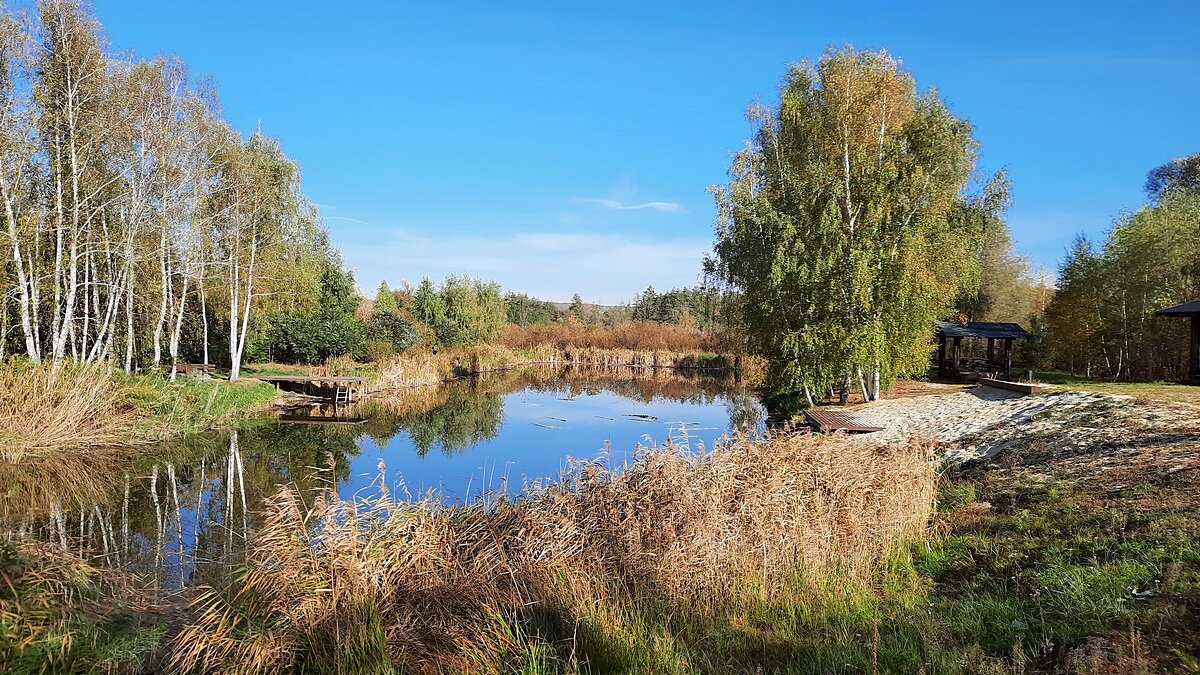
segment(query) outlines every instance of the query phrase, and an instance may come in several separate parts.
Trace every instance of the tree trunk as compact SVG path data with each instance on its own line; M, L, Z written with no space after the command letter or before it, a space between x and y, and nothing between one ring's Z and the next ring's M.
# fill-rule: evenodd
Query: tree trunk
M185 311L189 278L185 272L182 283L181 296L176 306L177 311L174 317L174 324L169 342L169 353L171 360L170 380L175 381L177 373L179 345L183 316Z

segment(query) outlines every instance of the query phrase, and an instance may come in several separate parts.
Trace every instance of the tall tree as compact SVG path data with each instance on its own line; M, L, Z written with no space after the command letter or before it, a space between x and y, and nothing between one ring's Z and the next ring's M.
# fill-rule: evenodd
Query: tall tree
M385 311L394 312L399 312L399 306L392 291L386 281L381 281L374 299L373 306L374 311L379 312Z
M749 116L757 129L752 140L733 160L730 185L714 188L718 209L715 251L706 268L742 292L743 312L752 350L769 359L769 384L778 390L820 391L865 373L864 389L870 398L878 398L882 382L927 368L933 323L948 312L965 276L971 276L980 234L976 225L949 217L973 170L976 145L969 122L954 117L934 92L918 93L913 79L889 53L846 49L829 51L815 63L801 62L789 70L776 109L752 105Z
M1185 193L1200 194L1200 152L1186 157L1174 159L1157 167L1149 172L1144 188L1148 197L1151 201L1156 202L1173 193Z

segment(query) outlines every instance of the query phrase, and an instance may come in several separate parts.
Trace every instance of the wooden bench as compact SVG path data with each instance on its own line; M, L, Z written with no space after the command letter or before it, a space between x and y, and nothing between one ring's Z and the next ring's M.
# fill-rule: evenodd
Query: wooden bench
M175 365L176 373L180 375L199 377L212 377L211 369L213 367L209 364L194 363L179 363Z
M1040 385L1032 383L1025 383L1008 381L991 378L981 378L977 381L982 385L1016 392L1028 395L1036 395L1041 393L1042 389Z
M843 431L849 433L869 433L883 431L883 427L870 426L863 423L855 416L846 413L833 411L810 411L804 413L807 421L816 431L824 433L828 432Z

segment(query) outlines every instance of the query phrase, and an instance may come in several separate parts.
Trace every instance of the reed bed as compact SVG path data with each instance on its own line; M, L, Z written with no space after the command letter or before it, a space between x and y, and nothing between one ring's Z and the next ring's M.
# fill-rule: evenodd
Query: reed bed
M719 352L728 351L728 346L720 335L693 328L647 321L636 321L613 326L587 326L576 323L566 323L530 326L509 325L506 329L502 344L515 349L526 349L549 344L560 349L577 348L616 349L640 351L705 352Z
M586 668L587 655L574 652L575 637L583 631L615 631L647 601L661 605L669 615L713 611L735 603L760 602L830 582L867 585L891 549L922 535L933 512L936 478L930 443L921 439L882 446L797 433L756 440L740 437L709 451L694 452L677 445L649 449L618 472L596 463L580 463L552 485L530 486L517 501L498 497L450 507L431 497L416 503L383 496L356 504L328 495L307 506L296 489L283 489L266 504L266 522L253 544L245 577L229 589L205 591L194 604L194 616L172 645L174 667L186 672L277 673L298 671L383 673L510 672L557 649L566 673Z
M129 436L137 421L137 406L125 390L109 376L102 367L68 364L56 371L48 365L16 360L0 366L0 461L18 461L30 454L53 449L101 446L119 443Z
M165 614L170 610L168 603L145 592L139 578L116 570L99 568L55 546L0 538L0 671L7 673L140 672L144 662L157 650L166 632Z
M372 384L372 391L398 390L439 384L462 376L508 370L535 365L562 366L566 365L605 369L643 368L650 369L745 371L752 376L762 370L755 359L722 355L698 351L686 352L567 346L545 343L529 347L515 348L502 345L484 345L446 350L437 354L415 350L378 362Z

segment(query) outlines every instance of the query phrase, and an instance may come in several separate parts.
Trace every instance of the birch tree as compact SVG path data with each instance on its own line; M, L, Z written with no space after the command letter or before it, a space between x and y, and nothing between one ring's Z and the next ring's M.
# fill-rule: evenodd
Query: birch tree
M830 50L815 63L804 62L790 68L775 108L755 104L748 113L756 132L730 166L731 183L714 189L718 210L714 254L706 263L707 271L743 292L743 312L752 350L768 358L770 384L778 391L820 392L858 380L868 399L878 398L881 386L901 374L921 372L927 367L934 322L949 311L964 276L970 277L979 235L971 223L949 217L952 207L961 199L974 166L975 146L969 123L954 117L934 92L919 93L912 77L888 53L845 50Z
M230 381L238 379L250 324L251 311L256 291L256 279L268 249L280 243L289 220L297 217L298 203L297 166L284 156L277 142L258 132L243 143L233 134L227 134L219 154L221 185L213 204L218 215L213 221L221 225L213 231L222 250L228 300Z
M122 365L128 372L144 366L168 366L171 378L184 354L184 332L198 313L203 329L203 359L209 362L209 310L227 300L229 312L212 311L213 317L230 323L229 357L236 380L249 337L261 315L318 303L320 261L341 266L313 209L299 192L299 172L275 141L258 131L247 140L222 120L214 90L194 83L180 59L162 56L148 61L112 54L88 5L80 0L41 0L32 13L12 12L0 5L0 356L14 349L35 361L49 360L57 370L68 359Z
M27 76L30 54L29 28L13 16L2 16L0 20L0 199L2 203L6 237L18 305L19 319L26 355L35 362L40 361L41 354L39 324L37 320L37 257L30 252L30 245L36 238L36 228L43 218L35 198L33 167L31 161L35 146L35 132L31 101L19 85L23 74Z
M96 22L78 3L70 0L46 0L39 5L43 44L36 94L41 114L40 126L49 165L52 206L50 218L54 234L53 297L50 356L57 369L66 355L69 340L74 334L77 305L87 269L80 266L88 251L90 230L98 225L102 201L112 178L103 171L102 159L107 128L99 112L103 104L108 68Z

